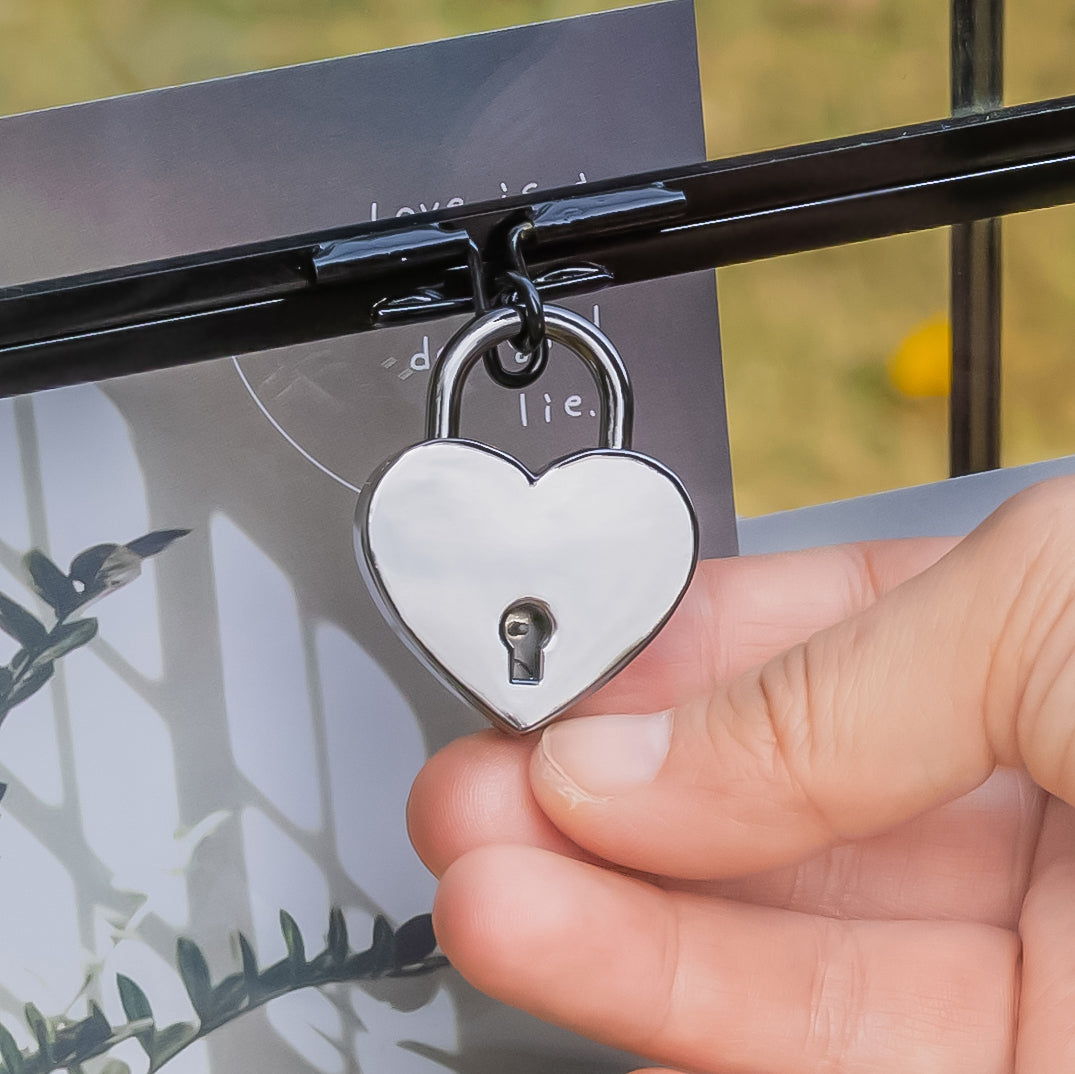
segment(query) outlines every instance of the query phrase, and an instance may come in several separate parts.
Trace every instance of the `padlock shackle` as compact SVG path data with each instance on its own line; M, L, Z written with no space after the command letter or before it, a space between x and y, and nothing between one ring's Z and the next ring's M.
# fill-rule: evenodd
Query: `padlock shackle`
M595 380L600 399L600 447L618 450L631 448L633 417L633 398L628 374L618 353L608 337L589 321L573 311L558 306L544 305L547 338L568 347L586 366ZM511 306L493 310L467 323L446 344L433 368L428 398L427 433L429 439L458 438L463 382L473 367L490 348L516 337L523 328L523 316Z

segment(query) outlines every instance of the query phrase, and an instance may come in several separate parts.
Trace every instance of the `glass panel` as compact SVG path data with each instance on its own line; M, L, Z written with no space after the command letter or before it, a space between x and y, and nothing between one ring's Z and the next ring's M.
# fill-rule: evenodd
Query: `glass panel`
M930 0L758 0L752 3L700 0L697 4L700 53L709 153L713 157L838 136L936 118L948 114L948 5Z
M1075 205L1009 217L1003 225L1004 289L1002 391L1002 463L1007 466L1075 453L1075 241Z
M950 345L945 307L947 292L947 232L939 230L721 269L718 274L731 447L737 511L753 515L939 479L947 475L947 382Z
M627 6L622 0L511 0L493 5L471 0L450 4L432 0L357 5L333 0L282 0L268 5L239 0L120 0L107 4L88 4L81 0L54 0L46 4L0 3L0 115L190 81L539 20ZM711 155L723 155L935 118L947 112L947 5L928 0L761 0L747 5L720 0L697 0L699 45ZM1033 23L1061 68L1065 35L1042 28L1049 16Z
M1075 94L1075 66L1071 61L1071 46L1075 36L1075 7L1052 0L1019 0L1006 5L1005 103L1013 104L1054 97Z

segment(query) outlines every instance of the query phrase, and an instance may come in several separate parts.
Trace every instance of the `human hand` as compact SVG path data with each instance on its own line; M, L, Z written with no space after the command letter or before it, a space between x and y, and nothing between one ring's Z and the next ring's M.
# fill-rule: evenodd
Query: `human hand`
M1021 493L963 541L881 542L806 553L703 563L685 601L657 640L619 677L533 743L490 732L455 742L430 761L415 783L410 806L411 838L440 881L433 922L442 947L462 974L487 993L594 1038L680 1069L736 1074L1057 1074L1075 1069L1075 701L1075 479L1060 479Z

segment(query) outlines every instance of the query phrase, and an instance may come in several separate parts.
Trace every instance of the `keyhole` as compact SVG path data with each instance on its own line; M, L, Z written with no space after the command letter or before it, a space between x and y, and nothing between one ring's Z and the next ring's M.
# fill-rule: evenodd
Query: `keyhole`
M511 604L503 614L500 625L500 637L508 650L509 664L509 681L514 684L539 684L543 675L544 651L555 629L555 624L550 611L545 603L534 598L525 598Z

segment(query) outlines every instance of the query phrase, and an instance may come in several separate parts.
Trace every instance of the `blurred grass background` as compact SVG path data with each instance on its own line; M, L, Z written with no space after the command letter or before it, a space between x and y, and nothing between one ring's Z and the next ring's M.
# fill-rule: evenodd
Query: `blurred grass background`
M718 275L737 505L741 514L754 514L941 478L946 475L947 233L940 230L723 269ZM280 0L0 0L0 115L257 69L621 6L601 0ZM721 156L936 118L948 113L948 9L943 0L696 0L709 156ZM1075 208L1065 207L1010 218L1005 222L1003 463L1009 465L1075 452ZM1008 6L1005 101L1012 103L1075 93L1075 6L1054 0L1021 0Z

